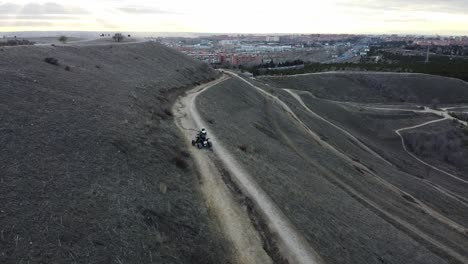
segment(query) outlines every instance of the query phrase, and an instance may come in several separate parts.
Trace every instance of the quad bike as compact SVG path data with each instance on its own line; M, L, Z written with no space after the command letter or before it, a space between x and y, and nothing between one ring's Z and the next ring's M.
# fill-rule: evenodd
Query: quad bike
M211 149L212 148L212 144L209 140L209 138L204 138L198 137L194 140L192 140L192 146L197 146L198 149L205 148Z

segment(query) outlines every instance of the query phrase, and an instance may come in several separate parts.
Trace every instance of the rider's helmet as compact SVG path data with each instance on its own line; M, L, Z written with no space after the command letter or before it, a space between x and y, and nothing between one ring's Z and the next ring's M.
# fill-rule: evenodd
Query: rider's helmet
M206 131L203 127L201 130L201 133L205 135L206 133Z

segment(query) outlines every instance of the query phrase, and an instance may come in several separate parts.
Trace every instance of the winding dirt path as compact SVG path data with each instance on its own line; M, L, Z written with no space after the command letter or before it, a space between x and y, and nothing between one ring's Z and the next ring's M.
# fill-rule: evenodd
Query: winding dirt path
M451 116L447 111L448 109L459 108L457 107L441 108L443 111L433 109L426 107L422 110L402 108L375 107L359 105L351 102L331 101L340 104L344 103L359 107L362 107L368 109L386 111L396 111L400 112L402 111L418 113L431 113L443 117L443 118L427 122L417 125L396 130L395 132L400 138L404 151L419 162L433 169L451 177L466 183L466 181L452 174L442 170L433 165L425 162L409 151L408 151L403 137L400 132L403 131L417 128L434 123L440 122L446 120L456 120L467 127L468 123ZM344 133L354 141L369 152L371 154L383 160L388 164L395 166L392 163L368 148L350 133L347 131L327 120L311 110L309 107L307 107L300 96L298 91L284 88L282 89L289 93L309 112L316 117L328 123ZM460 196L444 188L426 180L421 180L426 184L438 191L448 196L462 204L466 207L468 207L468 199ZM299 91L316 98L313 94L307 91Z
M380 155L369 148L363 143L349 132L346 130L338 126L311 110L304 102L301 97L299 93L300 91L289 89L283 89L299 102L300 105L304 107L307 111L315 117L329 124L343 133L351 139L362 148L375 157L394 167L395 165ZM460 203L464 206L468 208L468 200L455 194L452 192L425 179L421 179L422 182L428 186L445 195L446 195ZM405 151L414 158L421 162L421 160L407 150L402 136L399 132L407 129L411 129L438 122L449 119L446 116L442 119L434 120L423 124L401 129L396 131L396 132L400 137L402 141L402 145ZM393 111L409 111L421 113L432 113L431 111L425 110L400 109L392 108L377 108L373 107L370 109ZM303 92L315 98L317 98L308 92Z
M405 195L415 201L415 205L442 223L452 228L458 232L465 234L467 230L465 227L455 222L436 211L408 193L393 185L371 171L360 163L353 161L350 157L338 150L320 137L317 133L313 132L292 110L287 104L277 97L258 87L233 72L229 73L238 78L267 98L272 99L279 104L304 131L313 139L320 143L326 149L332 152L350 164L361 169L367 173L375 177L382 184L397 194ZM334 175L327 173L327 177L330 177L349 193L359 200L385 216L389 221L398 223L404 229L414 234L424 240L428 243L440 249L450 256L462 263L468 263L468 259L451 248L447 246L416 226L387 211L375 202L371 200L353 187L349 185ZM321 165L299 152L297 153L306 160L321 168ZM297 150L293 143L291 142L293 148Z
M444 118L427 122L419 125L409 127L401 128L395 131L397 133L401 140L402 146L406 153L407 153L412 157L421 163L431 168L457 180L463 183L468 184L468 181L461 178L455 175L438 168L437 167L426 162L419 158L408 150L406 146L405 141L402 135L401 134L402 131L413 129L425 126L429 124L431 124L447 120L450 118L445 117Z
M243 214L227 189L226 185L222 182L220 169L216 167L211 159L218 158L229 172L233 180L242 193L251 199L267 224L271 232L275 234L280 254L291 263L306 264L315 264L324 263L318 253L313 250L305 239L295 228L271 199L254 180L242 167L209 129L211 138L214 143L214 155L207 155L208 153L191 148L191 153L194 158L203 180L202 189L209 206L215 210L220 220L221 225L225 233L234 246L235 253L240 263L271 263L271 260L261 246L261 242L247 216ZM177 125L184 134L188 145L194 132L188 132L190 128L208 127L198 112L195 106L196 97L204 91L225 80L226 76L216 81L196 88L179 98L173 108L174 113L176 113Z
M195 88L187 93L184 97L180 97L172 108L176 118L176 124L185 137L186 143L189 147L190 153L194 160L200 175L200 187L210 214L214 215L225 236L232 246L233 261L239 264L262 263L268 264L273 263L271 259L264 250L261 239L259 235L252 224L246 211L237 201L229 189L225 184L222 177L222 173L210 157L210 153L206 151L196 149L191 146L191 140L195 133L192 129L202 127L201 120L196 112L194 102L197 95L207 89L227 79L224 77L215 81Z
M368 107L364 108L386 111L406 111L420 113L431 113L443 117L443 118L408 127L406 127L395 130L395 133L399 136L401 140L402 146L406 153L408 154L419 162L431 168L457 180L468 185L468 181L461 178L453 174L438 168L435 166L426 162L419 158L408 150L401 132L404 131L419 128L431 124L447 120L455 120L464 126L468 126L467 122L456 118L451 116L447 111L452 108L442 108L442 110L437 110L431 109L427 107L423 110L417 110L394 108L390 108Z
M301 106L307 110L310 114L319 119L325 122L343 133L350 138L357 144L362 148L375 157L383 161L389 165L393 166L393 164L368 147L358 139L346 130L338 126L324 118L318 114L314 112L306 105L302 99L298 94L296 91L289 89L282 89L289 93L292 97L298 101Z

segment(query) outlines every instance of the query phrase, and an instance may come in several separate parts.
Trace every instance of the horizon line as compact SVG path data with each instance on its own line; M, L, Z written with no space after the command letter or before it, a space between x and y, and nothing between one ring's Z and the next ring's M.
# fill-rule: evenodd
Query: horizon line
M300 32L289 33L281 32L266 32L256 33L234 32L214 32L182 31L136 31L114 30L22 30L18 31L0 31L1 34L8 33L57 33L61 32L80 33L87 33L112 32L119 33L123 32L127 33L166 34L196 34L219 35L352 35L356 36L369 35L402 35L406 36L410 35L417 36L468 36L468 32L464 33L454 33L450 34L446 33L442 34L438 33L399 33L395 32L387 33L336 33L312 32L308 33Z

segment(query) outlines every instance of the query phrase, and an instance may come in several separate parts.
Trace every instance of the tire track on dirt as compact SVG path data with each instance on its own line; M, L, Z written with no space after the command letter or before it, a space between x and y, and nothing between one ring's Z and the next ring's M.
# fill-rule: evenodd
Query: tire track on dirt
M408 150L405 142L401 132L407 130L418 128L427 125L447 120L456 120L463 125L468 126L467 122L463 121L451 116L447 113L442 113L443 118L423 123L418 125L402 128L394 131L399 136L401 141L402 147L406 153L419 162L428 167L432 169L440 172L463 183L468 183L468 181L462 179L455 175L438 168L437 167L426 162L419 158ZM452 198L456 200L462 204L466 207L468 207L468 199L452 192L427 180L423 180L431 185L437 190ZM399 108L393 108L371 107L363 107L369 109L385 111L402 111L418 113L432 113L437 115L441 115L441 111L433 110L426 107L424 110L407 109ZM442 111L446 111L452 108L442 108Z
M367 172L375 177L385 186L390 189L395 193L401 195L405 197L410 197L414 201L425 211L430 215L442 222L448 225L462 234L464 234L468 231L465 227L446 217L435 210L428 206L418 199L394 185L387 181L370 170L365 166L364 167L368 170ZM310 113L314 116L326 122L336 128L342 132L346 135L351 136L353 140L358 140L345 130L339 127L334 125L330 122L315 113L309 108L305 104L299 96L295 97L293 92L287 91ZM335 153L339 152L344 155L349 162L355 162L349 157L347 155L332 147ZM435 120L427 122L424 125L441 121L446 119L440 120ZM372 154L374 153L371 149L367 150ZM380 155L376 154L378 158L383 159ZM393 166L393 164L387 161L387 163Z
M426 162L419 158L414 154L408 151L407 147L401 132L404 131L422 127L431 124L447 120L455 120L459 123L465 126L468 126L467 122L451 116L447 111L453 107L446 108L442 108L442 111L434 110L427 108L426 106L424 110L415 110L409 109L391 108L367 107L364 108L386 111L407 111L419 113L432 113L443 117L443 118L426 122L422 124L401 128L394 131L400 137L404 151L419 162L431 168L457 180L468 185L468 181L460 178L453 174L438 168L437 167ZM452 108L457 108L456 106Z
M405 141L401 133L403 131L409 130L422 127L431 124L447 120L449 120L449 118L445 117L444 118L427 122L422 124L409 127L401 128L397 130L395 130L395 133L400 137L403 148L405 151L407 153L412 157L421 163L427 166L448 176L461 182L465 184L468 184L467 180L462 179L455 175L438 168L437 167L426 162L419 158L414 154L412 153L407 149Z
M322 140L320 136L311 130L306 124L302 122L286 103L277 97L252 84L235 73L229 72L244 82L264 96L275 101L290 115L291 119L295 122L313 139L326 149L334 153L339 157L365 172L377 178L380 182L391 190L403 196L404 195L415 201L419 208L425 211L431 216L466 236L466 229L457 223L449 219L427 206L417 199L376 175L372 173L369 169L361 164L354 161L349 157L336 149L328 143ZM397 216L388 212L376 203L370 200L354 188L347 184L331 173L326 173L329 179L347 192L353 197L370 207L396 226L401 228L426 242L435 252L446 256L460 263L468 263L468 259L455 250L443 244L422 230ZM322 166L299 151L289 139L287 139L288 144L294 148L299 155L325 172L329 171Z
M319 119L325 122L346 135L362 148L372 155L373 156L383 161L389 165L394 166L393 164L374 151L372 150L363 143L349 132L342 128L329 121L311 110L304 102L298 94L294 91L290 89L282 89L285 91L289 93L292 97L298 101L300 105L306 109L310 114Z
M232 180L242 192L246 196L251 199L259 213L266 222L266 224L270 230L275 236L281 256L287 259L289 263L308 264L320 264L324 262L319 255L310 247L308 243L289 221L286 217L271 199L254 180L222 145L222 144L211 131L210 138L215 142L214 153L217 156L229 173ZM211 85L195 89L186 96L180 99L180 105L185 105L185 107L175 107L174 109L178 114L182 120L178 126L184 133L188 141L192 137L183 129L189 127L207 127L199 114L195 106L195 100L197 96L205 90L213 86ZM206 168L206 163L210 161L199 152L192 151L199 168L201 170L202 176L206 175L219 174L212 168ZM246 243L239 237L234 243L241 244L237 247L243 247L249 250L251 246L250 243ZM211 188L220 189L221 182L210 186ZM258 260L244 263L266 263L259 259ZM227 231L228 235L235 238L237 234L233 234ZM218 195L219 201L226 198ZM225 214L220 207L220 215ZM216 204L218 200L211 200ZM226 188L224 182L222 188ZM210 192L210 190L205 190L205 192ZM230 219L225 219L229 223Z
M268 254L264 251L261 239L251 222L247 213L237 201L223 180L223 172L213 160L215 157L209 153L195 149L190 145L191 135L190 131L196 130L194 128L202 126L193 120L192 113L196 95L205 89L207 89L225 80L225 77L213 82L197 87L186 93L185 97L179 98L172 108L176 118L176 124L185 137L186 143L195 162L199 174L201 190L210 213L214 215L225 236L231 244L232 254L234 263L242 264L259 263L264 263L269 264L273 263Z
M326 119L318 114L312 111L305 103L300 96L296 90L288 89L282 89L287 92L294 98L310 113L315 117L323 121L337 129L353 140L355 142L362 148L367 151L372 155L379 159L384 161L392 167L396 167L395 165L386 159L369 148L363 143L346 130L334 124L330 121ZM423 183L441 193L453 199L468 208L468 200L448 190L429 181L425 179L420 179ZM421 110L402 109L386 108L371 108L381 110L400 111L408 111L422 113L426 113L429 111ZM446 120L446 118L442 119L436 120L425 123L428 124ZM414 158L414 155L413 155L407 151L405 146L403 145L404 150ZM403 141L402 135L396 132L400 137ZM317 98L308 92L304 92L314 97Z

